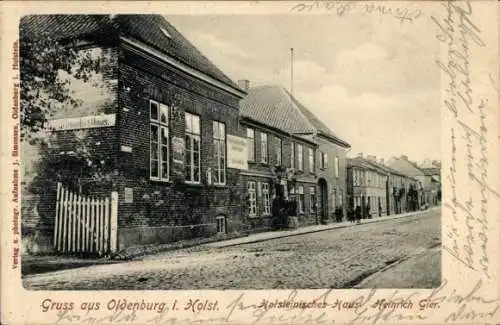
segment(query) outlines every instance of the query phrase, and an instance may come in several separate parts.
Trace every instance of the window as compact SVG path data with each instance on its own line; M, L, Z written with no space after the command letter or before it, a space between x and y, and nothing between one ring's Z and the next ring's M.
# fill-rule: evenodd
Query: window
M268 161L268 147L267 138L267 134L262 132L261 134L260 132L261 148L261 162L263 163L267 163Z
M303 170L303 146L299 144L297 146L297 150L298 166L298 170Z
M314 172L314 152L312 148L308 148L308 152L309 170L310 172Z
M337 189L335 188L333 189L332 200L332 205L334 209L337 207Z
M297 189L298 205L298 210L300 213L304 213L304 190L303 186L298 186Z
M172 37L169 32L165 29L164 28L160 28L161 32L167 37L170 39L172 38Z
M255 216L256 214L256 183L252 181L249 181L247 184L248 191L249 205L249 213L251 216Z
M312 214L316 213L316 200L315 187L311 187L309 188L310 196L310 211Z
M275 148L276 155L275 159L276 165L281 165L282 163L282 142L280 138L276 138L276 150Z
M217 121L213 121L214 147L214 153L216 161L215 169L214 184L225 184L226 178L226 139L225 124Z
M338 178L339 176L339 160L337 156L334 159L335 176L336 177Z
M327 161L327 157L328 157L326 153L320 151L320 168L322 169L326 169L327 167L328 162Z
M219 216L217 216L216 219L217 233L226 233L226 217L221 215Z
M291 165L290 163L291 168L295 168L295 145L292 141L291 146Z
M251 161L255 161L255 136L254 129L251 128L247 128L247 132L248 152L248 160Z
M150 178L154 180L169 181L169 131L168 127L169 117L169 107L154 101L150 101Z
M185 178L186 182L195 183L200 183L200 120L199 116L185 112Z
M270 214L271 212L270 205L270 201L269 184L267 183L263 183L262 186L262 191L264 207L264 213L266 214Z

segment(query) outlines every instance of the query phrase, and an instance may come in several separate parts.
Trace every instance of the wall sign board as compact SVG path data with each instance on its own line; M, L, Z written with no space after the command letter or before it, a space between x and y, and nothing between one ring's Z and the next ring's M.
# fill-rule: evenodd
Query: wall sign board
M59 131L83 129L98 128L114 126L116 122L116 114L107 114L103 115L97 115L80 117L49 120L47 123L47 130Z
M227 168L234 168L242 170L248 170L248 146L246 138L244 138L228 134L227 135Z

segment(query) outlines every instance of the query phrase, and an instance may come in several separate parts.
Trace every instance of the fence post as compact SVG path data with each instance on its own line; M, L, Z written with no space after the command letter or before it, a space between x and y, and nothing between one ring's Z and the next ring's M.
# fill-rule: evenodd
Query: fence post
M115 190L111 194L111 200L110 221L110 251L113 253L117 251L117 233L118 227L117 223L118 205L118 194Z
M59 247L58 245L59 243L60 231L60 225L61 221L60 210L61 190L61 186L62 186L60 182L57 183L56 205L56 209L54 227L54 247L57 251Z

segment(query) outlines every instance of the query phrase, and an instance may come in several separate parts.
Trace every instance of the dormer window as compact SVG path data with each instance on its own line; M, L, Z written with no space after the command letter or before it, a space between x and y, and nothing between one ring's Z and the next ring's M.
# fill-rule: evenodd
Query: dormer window
M167 37L170 39L172 38L172 37L169 32L165 29L164 28L160 28L161 32Z

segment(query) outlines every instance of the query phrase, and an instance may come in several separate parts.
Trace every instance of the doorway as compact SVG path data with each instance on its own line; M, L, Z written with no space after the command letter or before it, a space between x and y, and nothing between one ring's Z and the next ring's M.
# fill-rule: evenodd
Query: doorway
M321 178L318 182L319 190L318 202L320 217L321 221L324 221L328 220L328 190L327 183L325 179Z

